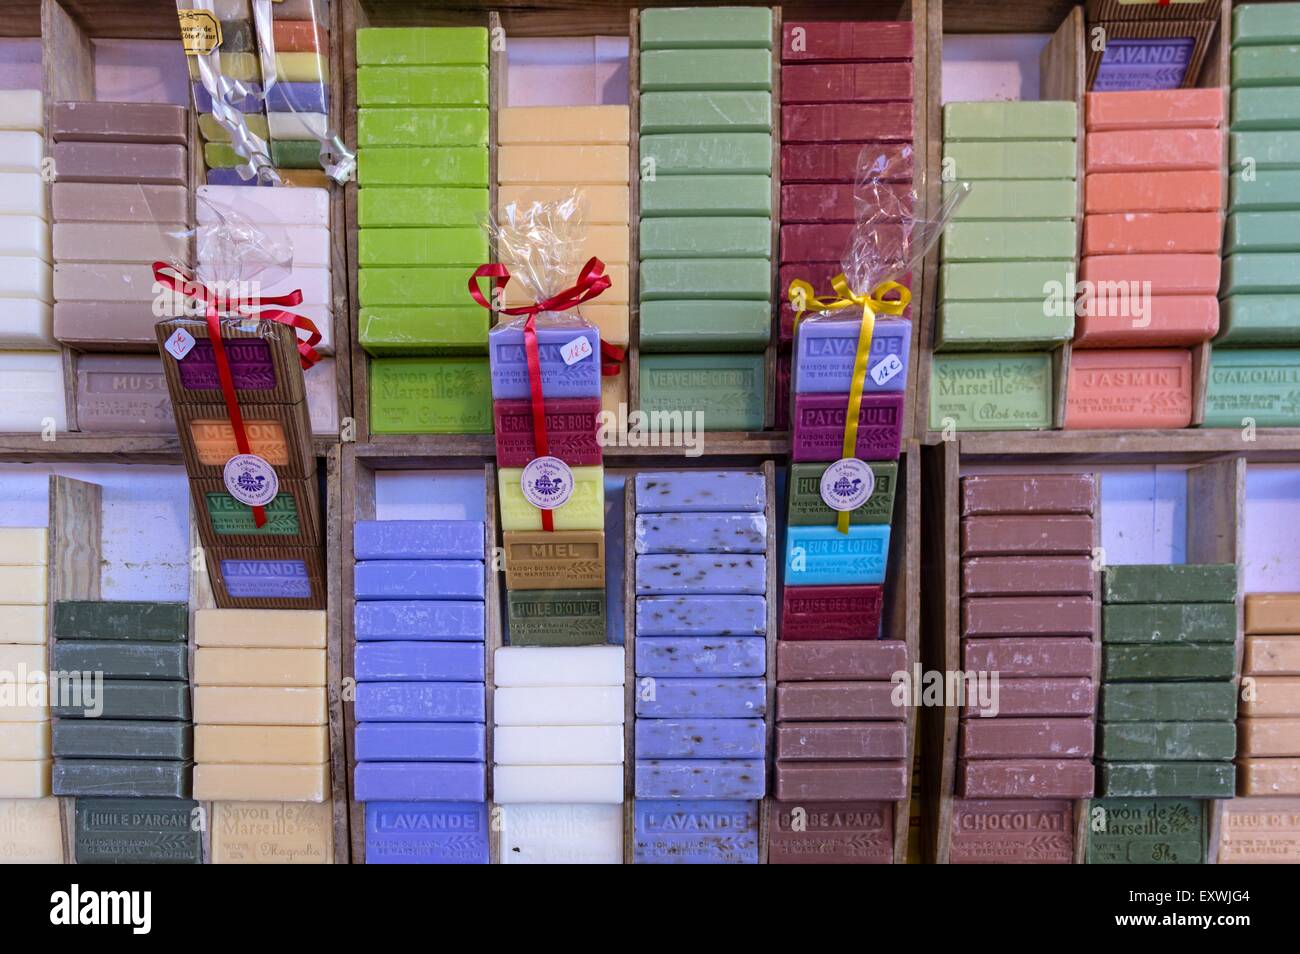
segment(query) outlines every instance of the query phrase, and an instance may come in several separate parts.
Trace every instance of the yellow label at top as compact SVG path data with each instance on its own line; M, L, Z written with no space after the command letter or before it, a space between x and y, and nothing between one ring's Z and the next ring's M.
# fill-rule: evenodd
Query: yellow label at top
M177 9L182 42L186 55L195 56L208 54L219 48L222 42L222 34L220 22L211 11L199 9Z

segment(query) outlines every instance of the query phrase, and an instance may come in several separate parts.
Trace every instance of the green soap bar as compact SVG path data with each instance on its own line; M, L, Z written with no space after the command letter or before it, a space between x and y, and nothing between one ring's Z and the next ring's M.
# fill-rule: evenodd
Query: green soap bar
M1233 90L1231 94L1231 131L1274 130L1280 129L1291 130L1300 129L1300 96L1296 96L1293 90L1278 88L1244 88Z
M1227 296L1247 294L1300 294L1300 254L1255 252L1230 255L1224 259L1221 283L1221 293Z
M470 270L488 261L489 250L486 234L482 229L464 226L439 228L363 229L359 230L359 262L361 266L467 266Z
M488 33L484 27L447 27L405 28L365 28L356 30L356 57L358 66L385 65L486 65L488 61Z
M1204 864L1207 852L1208 837L1204 811L1205 801L1164 799L1093 799L1089 807L1099 823L1088 825L1086 864Z
M1231 644L1236 640L1237 616L1235 603L1166 603L1107 604L1103 608L1103 641L1108 644L1223 643Z
M1106 567L1103 572L1103 601L1108 603L1181 603L1234 602L1237 594L1237 569L1233 564L1123 564Z
M113 721L98 719L55 720L52 730L52 750L55 758L90 758L105 759L116 758L190 760L193 752L193 733L191 724L177 722L139 721Z
M745 132L770 132L772 124L772 97L768 91L725 91L697 92L650 92L640 96L640 133L644 135L662 133Z
M377 358L370 361L370 401L371 431L381 434L440 433L491 433L493 428L490 370L487 358Z
M286 169L321 169L320 144L315 140L297 140L273 139L271 143L271 158L276 167Z
M203 149L205 165L210 169L232 168L247 162L246 158L239 155L230 143L215 141L205 143Z
M486 66L362 66L357 71L356 87L359 107L379 105L453 106L487 106L489 101L488 71Z
M1237 705L1236 687L1232 682L1190 683L1155 682L1147 683L1109 683L1102 686L1098 717L1102 723L1123 722L1229 722L1235 720Z
M1186 762L1103 762L1099 764L1098 783L1099 793L1106 797L1153 797L1230 798L1235 794L1235 766L1230 762L1190 761Z
M119 864L138 863L201 864L202 827L193 824L199 804L188 799L84 798L75 801L74 849L77 864Z
M1058 297L1064 303L1063 310L1072 311L1068 306L1074 294L1074 258L1049 261L979 263L975 262L944 264L940 270L940 301L1035 301L1041 305L1050 295Z
M772 309L768 301L701 301L660 300L644 301L640 307L640 352L759 352L765 349L771 338Z
M1206 394L1204 427L1243 427L1247 418L1261 427L1300 427L1300 403L1295 397L1300 391L1300 349L1237 349L1213 348L1211 355Z
M1232 295L1220 302L1220 328L1215 343L1222 345L1300 345L1300 323L1296 319L1297 299L1290 295L1252 295Z
M488 212L489 194L486 188L393 187L361 188L358 194L358 225L363 229L375 227L435 227L476 226Z
M1248 177L1245 169L1232 173L1230 180L1229 212L1276 211L1291 211L1300 210L1300 169L1253 169Z
M1076 175L1077 152L1074 140L1057 139L1026 141L970 141L946 142L944 146L944 169L955 181L995 179L1074 180Z
M263 508L266 521L261 527L257 526L252 508L236 500L228 492L210 492L205 494L205 504L214 532L219 535L234 535L251 534L269 537L299 535L301 527L293 493L281 493Z
M187 603L147 601L59 601L54 604L53 630L55 638L88 639L123 639L157 641L168 640L186 640L188 636L189 609Z
M102 688L93 699L73 692L67 701L81 704L58 705L59 699L53 692L51 698L51 713L60 718L142 719L147 720L187 721L191 718L189 685L188 681L136 680L119 680L109 679L102 682ZM88 714L100 705L103 709L98 716Z
M641 220L639 251L642 260L665 258L771 258L771 220L763 216L680 217L649 218Z
M99 796L169 798L188 798L191 794L193 764L189 762L168 760L111 759L55 759L52 773L52 793L62 796Z
M1198 761L1231 760L1236 754L1236 725L1231 722L1214 723L1210 722L1194 723L1166 722L1140 723L1108 723L1099 727L1098 757L1107 761L1140 762L1167 761Z
M1292 212L1275 212L1239 212L1229 216L1227 220L1224 245L1225 255L1240 252L1300 252L1300 216Z
M677 259L644 260L639 268L640 299L643 303L658 300L745 300L769 302L772 295L771 264L767 258L737 259Z
M940 256L946 262L1068 259L1073 257L1077 244L1075 223L1071 220L1050 221L970 222L952 222L944 229Z
M403 107L370 107L358 110L358 145L362 148L373 146L486 146L488 141L488 109L481 107Z
M652 181L639 182L641 217L724 216L745 216L768 217L772 212L772 181L769 175L728 175L706 176L681 175L660 177Z
M359 317L359 342L368 353L376 355L486 355L490 317L490 311L472 303L461 306L429 307L384 306L360 309Z
M604 644L606 639L606 612L605 591L596 589L580 590L512 590L508 592L508 628L509 644L513 646L570 646Z
M788 524L802 526L834 525L839 515L823 501L820 488L822 476L830 465L825 463L796 463L791 465L788 493ZM863 505L850 512L850 524L855 525L891 523L896 489L898 465L896 461L867 462L876 481L871 495Z
M773 27L771 9L764 7L701 7L685 8L644 9L640 14L640 48L644 50L690 48L718 49L737 48L771 48Z
M1233 10L1232 46L1265 45L1300 42L1300 6L1294 3L1249 3L1236 5Z
M1300 168L1300 131L1268 130L1270 131L1239 132L1230 134L1230 164L1234 170L1240 168L1249 161L1257 169Z
M359 270L359 298L362 305L368 307L383 305L434 306L460 305L467 299L467 277L470 271L464 267L364 267Z
M1256 87L1280 87L1300 84L1300 47L1279 45L1243 47L1231 51L1231 82L1233 88Z
M1188 643L1156 644L1111 644L1104 646L1103 657L1103 677L1107 682L1168 680L1173 681L1231 679L1234 672L1235 646L1229 643L1196 644Z
M481 147L470 146L466 147L372 147L358 151L358 183L363 186L437 185L442 186L471 186L486 189L488 185L488 151Z
M970 191L954 212L954 221L984 220L1063 219L1073 220L1077 211L1077 185L1073 179L1028 180L1002 179L987 179L971 185ZM945 203L961 184L957 182L947 182L943 185Z
M770 177L773 164L772 137L769 133L679 133L641 136L639 143L641 176L645 181L661 175L708 174L759 174Z
M1077 109L1073 101L1026 101L1009 101L954 102L943 106L943 136L945 140L998 140L1075 139L1077 131Z
M695 414L696 427L708 431L758 431L764 426L765 391L764 355L646 354L639 360L640 410L648 413Z
M933 356L931 369L930 428L937 431L946 429L950 424L960 430L1018 430L1051 428L1053 418L1053 406L1051 356L1046 352L1014 354L946 354Z
M640 88L642 93L665 91L772 90L772 57L768 49L662 49L646 51L640 58Z
M72 640L60 639L55 642L52 653L53 668L70 672L97 672L110 679L141 679L188 680L189 676L187 643L175 641L162 642L126 640Z
M1074 330L1074 317L1072 313L1049 314L1042 301L1001 301L951 302L939 306L935 351L986 350L1021 350L1051 348L1072 338Z

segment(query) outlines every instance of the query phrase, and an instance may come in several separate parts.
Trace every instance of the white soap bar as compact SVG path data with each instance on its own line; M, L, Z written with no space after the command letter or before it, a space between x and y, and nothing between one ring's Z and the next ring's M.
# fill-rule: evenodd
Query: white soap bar
M52 761L48 759L39 760L0 761L0 798L41 798L51 795L51 781Z
M0 565L0 603L27 605L45 604L47 596L47 574L45 566L33 565ZM4 381L3 364L0 364L0 381Z
M587 646L583 647L502 647L495 650L494 671L496 687L623 686L625 678L623 646Z
M7 724L0 734L0 760L42 760L51 758L50 744L51 736L51 723L47 720L39 722L19 723Z
M5 172L0 174L0 215L34 215L48 220L45 183L37 173L15 173Z
M296 112L272 112L267 114L270 136L274 139L301 140L314 140L328 136L328 118L324 113Z
M61 864L63 860L63 848L60 799L51 797L36 799L16 799L0 800L0 864L16 863L31 864Z
M0 527L0 565L48 565L48 535L45 527ZM9 642L1 637L0 642Z
M57 349L59 345L53 335L52 326L53 309L51 304L32 298L9 298L0 303L0 349L39 350Z
M622 764L624 759L623 738L623 727L614 725L578 726L497 726L494 731L494 761L503 765L567 765L580 764L591 765Z
M500 864L621 864L623 859L623 809L621 805L567 804L515 804L501 806Z
M510 726L578 725L622 725L624 716L623 687L570 687L558 688L518 687L514 688L498 688L494 695L495 724Z
M219 224L231 211L251 224L308 225L329 227L329 193L326 189L303 187L262 187L203 185L196 190L196 216L199 226Z
M0 257L0 299L34 299L44 303L53 304L54 292L51 265L37 255L33 247L21 255ZM0 217L0 228L6 218L21 218L17 217ZM1 309L5 302L0 302Z
M524 766L496 765L493 770L493 799L497 804L527 803L545 804L582 802L600 804L621 804L623 800L623 767L619 765L540 765Z
M0 605L0 643L34 645L44 646L47 640L46 623L46 605L43 600L39 605Z
M0 352L0 432L34 433L44 431L49 424L57 431L67 431L67 422L62 355L57 352ZM16 602L5 600L0 596L0 602Z
M275 280L262 283L260 293L261 297L270 297L287 295L296 290L302 292L302 304L328 306L332 301L332 287L329 267L300 267L295 265L289 273Z
M45 263L52 262L51 243L51 231L48 223L42 218L32 215L0 215L0 256L13 256L34 257Z
M337 435L339 431L338 404L338 393L334 358L324 358L304 372L305 395L313 434L322 435Z
M0 683L41 683L45 682L46 662L46 647L41 645L25 644L0 645Z
M39 173L44 153L44 142L42 136L36 132L7 130L0 132L0 172L14 172Z
M30 684L22 686L24 704L0 705L0 723L36 723L48 721L51 717L46 686L35 684ZM17 693L19 687L12 687L12 692ZM7 730L0 727L0 732Z
M22 130L43 133L45 126L42 93L38 90L2 90L0 94L0 129L11 130Z
M331 260L330 229L320 226L290 226L283 229L284 240L292 252L292 259L294 267L329 267Z

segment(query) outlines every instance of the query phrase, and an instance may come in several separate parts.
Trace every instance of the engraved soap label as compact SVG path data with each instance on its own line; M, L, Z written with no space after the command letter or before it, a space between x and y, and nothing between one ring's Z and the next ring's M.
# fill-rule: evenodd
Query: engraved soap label
M829 465L821 477L820 492L822 500L833 510L841 512L856 510L869 500L874 490L875 479L873 471L867 463L856 458L849 457L841 459Z
M250 507L264 507L278 495L278 478L270 464L260 456L252 454L237 454L226 462L223 472L224 484L233 498Z
M182 360L190 351L194 347L196 342L193 336L183 328L177 328L173 334L165 341L165 349L178 361Z
M552 456L536 457L524 467L521 477L521 489L527 501L542 510L554 510L568 502L574 491L574 480L571 468L564 461Z

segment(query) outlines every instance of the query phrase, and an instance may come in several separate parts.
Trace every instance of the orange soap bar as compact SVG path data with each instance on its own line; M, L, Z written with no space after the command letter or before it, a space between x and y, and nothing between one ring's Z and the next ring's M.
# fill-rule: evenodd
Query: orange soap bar
M1300 633L1300 593L1279 593L1275 594L1251 594L1245 598L1245 632L1253 634L1279 634L1286 635Z
M229 421L217 419L199 419L190 423L191 436L200 464L222 466L233 456L239 453L232 426ZM245 419L244 424L251 452L262 457L274 467L288 464L288 449L285 434L279 422L272 420L252 421Z
M1160 213L1145 212L1085 215L1083 237L1083 255L1143 253L1204 253L1217 255L1221 253L1224 223L1222 214L1217 212Z
M1088 173L1085 178L1085 211L1089 214L1099 213L1220 211L1224 205L1224 183L1218 169L1156 173L1144 172Z
M1238 794L1254 796L1291 796L1300 795L1300 758L1267 758L1263 759L1243 759L1238 762Z
M276 52L329 52L328 35L322 24L309 20L284 20L276 19L273 23L273 36Z
M1080 300L1076 310L1074 346L1086 348L1143 348L1191 346L1211 339L1217 334L1219 323L1219 301L1213 295L1168 295L1134 299L1114 298L1102 293L1095 292Z
M1188 427L1192 416L1191 356L1189 350L1150 350L1073 351L1070 358L1065 425L1066 429L1147 429Z
M1179 171L1203 169L1219 170L1225 162L1222 134L1218 129L1149 129L1090 133L1085 140L1086 171L1092 173L1139 171Z
M1082 295L1089 297L1088 284L1119 282L1138 283L1135 288L1145 290L1146 283L1150 283L1149 294L1154 295L1217 295L1220 280L1221 258L1216 254L1127 254L1123 255L1095 255L1084 257L1080 267L1080 278L1085 284Z
M1248 635L1245 640L1245 651L1243 663L1243 673L1250 675L1266 674L1271 675L1300 675L1300 635Z
M1253 677L1250 693L1244 690L1239 709L1240 715L1251 717L1300 717L1300 677L1278 676Z
M1248 719L1238 721L1238 754L1243 755L1269 757L1300 757L1300 718L1272 718Z
M1217 88L1088 93L1085 105L1085 123L1087 131L1132 130L1201 127L1215 128L1223 123L1225 112L1224 93Z

